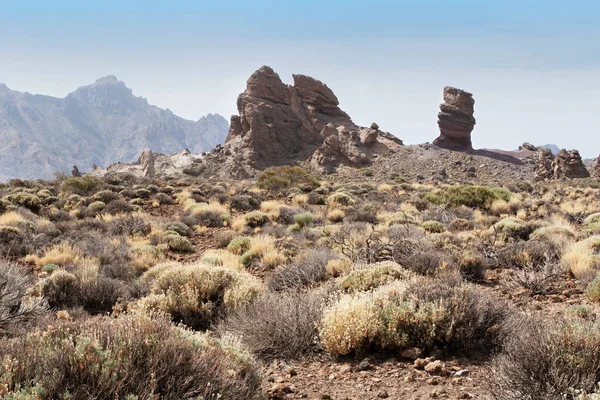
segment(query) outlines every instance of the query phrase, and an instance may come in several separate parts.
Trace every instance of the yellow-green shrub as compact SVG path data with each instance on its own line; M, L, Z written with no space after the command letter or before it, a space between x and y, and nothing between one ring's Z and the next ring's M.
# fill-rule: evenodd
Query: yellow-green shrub
M237 271L230 268L214 266L208 266L200 263L188 264L176 264L158 265L148 271L142 276L142 281L150 281L150 295L138 301L138 307L147 311L153 310L170 314L174 320L182 322L195 329L203 329L209 326L220 313L254 301L259 297L263 290L263 286L259 280L244 271ZM159 271L153 271L156 267Z

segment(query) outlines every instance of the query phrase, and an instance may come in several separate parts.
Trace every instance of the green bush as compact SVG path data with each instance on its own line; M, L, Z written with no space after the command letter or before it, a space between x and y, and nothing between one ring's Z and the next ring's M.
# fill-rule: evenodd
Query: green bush
M240 257L240 261L242 265L246 266L244 267L249 267L255 259L259 258L256 254L250 251L247 251Z
M252 228L254 228L262 226L268 222L269 221L269 217L267 214L260 211L252 211L244 216L246 223L246 225Z
M24 207L34 212L38 212L41 207L41 203L40 198L36 196L28 193L22 192L17 193L5 196L4 199L9 202L13 205L19 207Z
M351 206L355 204L355 200L351 198L348 194L341 192L336 192L327 198L327 204L330 205L334 205L336 204L344 206Z
M192 229L183 223L181 222L175 221L169 223L165 226L165 230L169 231L173 231L182 236L190 236L192 233Z
M422 223L421 227L426 231L432 233L441 233L445 231L446 230L443 224L437 221L426 221Z
M493 225L490 229L491 232L499 233L508 238L521 239L527 239L531 231L529 226L523 221L517 218L513 217L506 217Z
M300 213L295 215L294 218L295 223L301 228L308 226L312 223L314 219L314 215L312 213L308 212L303 212L305 213Z
M80 322L59 322L57 327L42 331L31 332L20 338L0 340L0 357L3 361L3 368L0 377L0 385L4 399L38 399L42 400L59 399L86 400L91 398L102 399L162 399L166 400L187 399L262 399L259 374L248 355L230 344L226 344L202 334L174 327L164 318L150 318L138 315L128 315L117 318L98 318Z
M589 283L586 289L586 295L591 301L596 302L600 302L600 277L597 277Z
M75 194L83 196L87 196L92 194L98 191L102 187L103 181L97 178L90 176L86 176L82 177L75 177L67 178L61 185L60 189L61 193L66 194Z
M227 250L234 254L238 255L242 255L248 251L250 247L251 241L250 237L239 237L231 240L227 246Z
M272 192L277 192L294 187L299 188L304 191L310 191L320 186L319 181L305 170L298 166L281 166L277 167L272 167L265 170L258 174L257 181L258 188Z
M506 201L510 200L511 192L503 188L492 188L480 186L476 186L454 185L437 192L426 193L422 196L427 200L435 204L447 204L453 206L459 206L463 205L468 207L488 209L494 200L501 199Z
M396 280L409 278L413 274L400 266L400 265L393 262L380 262L382 263L373 264L359 268L353 270L340 281L340 287L345 291L351 293L371 290Z
M169 249L175 252L179 252L183 253L188 252L194 252L194 248L191 242L185 237L181 236L173 231L173 234L166 234L166 244L168 245Z

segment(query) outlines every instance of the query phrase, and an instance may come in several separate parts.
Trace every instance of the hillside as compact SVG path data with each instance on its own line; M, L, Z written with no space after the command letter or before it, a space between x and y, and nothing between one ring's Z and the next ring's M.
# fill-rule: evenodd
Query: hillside
M147 147L156 152L169 153L180 151L187 147L193 152L208 151L225 139L228 129L228 122L219 114L209 114L194 122L174 115L171 111L148 104L146 99L133 95L132 90L114 76L107 76L90 85L82 87L62 98L12 91L6 85L0 84L0 135L3 139L0 143L0 180L15 178L49 178L56 171L69 171L74 164L84 171L91 169L94 164L101 166L117 162L133 162L143 148Z

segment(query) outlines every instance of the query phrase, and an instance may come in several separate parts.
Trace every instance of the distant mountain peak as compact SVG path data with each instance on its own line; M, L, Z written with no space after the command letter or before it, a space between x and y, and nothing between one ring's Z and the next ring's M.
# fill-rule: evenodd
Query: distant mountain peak
M120 82L117 77L113 75L109 75L104 77L103 77L96 80L95 83L98 84L121 83Z
M2 83L0 83L0 92L8 92L12 91L8 88L8 86Z
M196 153L209 151L225 139L228 129L227 119L219 116L194 121L186 120L160 108L149 104L146 99L134 95L131 89L115 76L111 75L101 78L90 84L79 88L64 98L20 94L9 90L5 85L0 84L0 161L0 181L15 178L50 178L55 171L69 172L74 164L82 171L88 171L94 165L108 165L118 161L131 162L136 160L141 149L148 147L160 153L173 153L187 148Z

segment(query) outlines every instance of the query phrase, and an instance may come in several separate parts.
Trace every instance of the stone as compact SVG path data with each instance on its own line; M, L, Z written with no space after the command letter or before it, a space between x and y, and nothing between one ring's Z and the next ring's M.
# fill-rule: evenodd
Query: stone
M474 102L473 95L463 90L448 86L444 88L443 95L444 103L440 105L440 111L438 115L438 124L440 131L440 135L432 142L437 146L454 150L468 150L472 149L471 133L476 123L474 116Z
M401 356L406 359L415 360L421 357L422 353L423 353L421 349L417 347L412 347L414 348L405 349L405 350L401 352Z
M533 152L538 151L538 148L530 143L528 142L524 142L520 147L519 145L519 150L524 150L535 151Z
M454 376L459 377L464 377L470 375L470 370L467 369L463 369L456 372L455 372Z
M570 178L586 178L590 176L589 172L585 166L578 151L576 150L572 150L568 151L562 148L559 153L554 157L553 170L555 179Z
M448 371L446 370L444 362L439 360L434 360L436 361L429 362L424 368L425 372L426 372L431 375L442 376L448 375Z
M600 156L597 158L596 159L593 168L593 176L598 178L599 176L600 178Z
M155 176L155 158L154 154L151 149L145 148L142 153L138 160L138 164L142 166L143 175L150 178Z
M73 166L71 173L73 177L80 177L82 176L77 166Z
M538 157L537 162L534 169L534 179L537 181L552 179L554 175L553 166L554 156L550 149L540 149L537 153Z
M362 360L357 367L357 370L360 371L365 371L373 369L373 367L371 364L369 359L367 358L366 358Z

